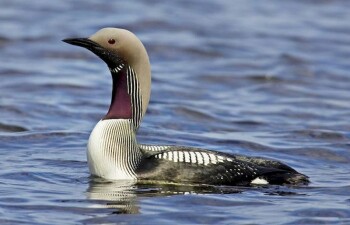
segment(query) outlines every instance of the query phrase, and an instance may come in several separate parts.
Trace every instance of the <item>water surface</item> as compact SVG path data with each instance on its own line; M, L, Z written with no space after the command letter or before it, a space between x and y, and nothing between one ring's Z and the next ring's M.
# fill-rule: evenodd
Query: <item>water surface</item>
M349 122L350 114L350 25L349 2L344 0L272 1L221 0L217 1L132 1L116 2L91 0L40 1L3 0L0 4L0 158L0 224L7 224L350 224L350 218L350 126ZM122 27L131 30L139 36L149 52L153 73L152 94L149 108L138 134L139 141L144 143L189 145L232 153L270 157L285 162L311 178L311 184L307 187L258 186L254 187L187 187L144 185L122 182L112 183L89 177L85 154L87 140L92 128L108 109L111 89L111 80L106 66L90 52L61 43L62 38L88 36L105 26Z

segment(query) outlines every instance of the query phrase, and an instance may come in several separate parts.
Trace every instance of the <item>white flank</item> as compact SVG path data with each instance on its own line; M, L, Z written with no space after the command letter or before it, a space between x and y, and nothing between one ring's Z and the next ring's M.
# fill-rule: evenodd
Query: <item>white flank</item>
M255 178L255 179L251 181L251 185L252 184L264 185L269 184L268 181L259 177Z

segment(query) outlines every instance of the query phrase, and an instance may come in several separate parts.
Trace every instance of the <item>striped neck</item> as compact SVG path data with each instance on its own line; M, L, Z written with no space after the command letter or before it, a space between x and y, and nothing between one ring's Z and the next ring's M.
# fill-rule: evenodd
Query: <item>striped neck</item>
M90 171L93 175L110 179L136 179L136 175L135 171L142 159L142 154L140 149L138 146L135 133L131 119L110 119L99 121L90 135L88 146L88 160Z
M141 121L142 117L142 98L137 77L133 69L129 66L124 64L120 64L119 66L112 69L110 69L113 81L112 95L111 102L108 112L102 120L113 119L131 119L135 131L137 130Z
M105 120L108 119L130 119L132 118L132 114L131 99L129 94L128 93L127 71L126 70L123 65L112 70L111 71L112 78L113 82L112 91L111 103L108 112L103 119Z

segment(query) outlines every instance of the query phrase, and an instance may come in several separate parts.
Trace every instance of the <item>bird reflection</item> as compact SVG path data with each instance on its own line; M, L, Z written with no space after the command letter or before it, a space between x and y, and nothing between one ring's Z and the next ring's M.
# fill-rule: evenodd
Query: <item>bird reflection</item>
M88 198L91 200L96 200L94 205L91 207L102 208L110 208L119 209L114 213L123 214L139 214L139 207L137 203L136 182L132 180L127 180L115 181L113 182L104 180L100 178L94 178L90 180L89 187L87 191Z
M89 183L89 187L87 191L88 198L95 203L90 207L97 208L105 208L118 209L113 213L120 214L140 214L139 197L155 197L176 195L197 194L208 194L217 193L222 194L235 193L239 193L243 191L243 189L234 187L223 187L196 185L186 185L164 184L136 183L136 181L129 180L123 181L107 181L101 178L92 178Z

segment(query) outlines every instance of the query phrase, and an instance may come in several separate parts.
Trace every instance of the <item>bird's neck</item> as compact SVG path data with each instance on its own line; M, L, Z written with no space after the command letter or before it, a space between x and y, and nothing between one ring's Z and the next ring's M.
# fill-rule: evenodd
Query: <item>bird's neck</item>
M112 81L113 81L111 101L109 109L103 120L110 119L131 119L132 117L131 99L129 94L128 93L128 83L127 70L124 68L119 69L111 69Z
M131 67L123 64L110 70L112 77L113 82L111 102L109 109L103 120L112 119L130 119L133 123L135 130L137 130L142 118L142 100L140 92L139 84L135 73Z

